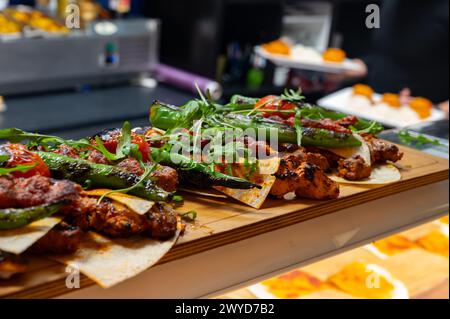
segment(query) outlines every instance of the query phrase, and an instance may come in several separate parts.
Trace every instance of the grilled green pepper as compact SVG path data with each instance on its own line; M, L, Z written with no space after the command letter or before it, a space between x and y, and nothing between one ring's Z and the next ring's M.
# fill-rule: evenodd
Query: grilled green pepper
M177 168L183 182L195 185L200 187L221 186L236 189L241 189L262 188L258 185L250 182L244 179L231 176L218 172L212 171L206 164L193 162L191 159L180 154L174 153L156 148L151 148L152 158L157 158L160 163Z
M13 208L0 210L0 230L9 230L19 228L27 225L33 222L50 216L58 212L66 203L64 202L59 202L57 203L27 208L21 208L17 209Z
M297 133L295 129L288 125L271 120L258 117L251 117L229 113L223 116L217 115L215 120L211 120L212 122L216 121L216 126L223 126L223 122L229 126L245 129L254 128L258 133L262 130L266 132L265 139L270 136L271 130L275 130L278 134L278 141L281 143L297 143ZM328 130L312 128L303 128L302 145L307 146L338 148L360 146L362 143L351 134L333 132ZM179 122L182 115L179 108L158 103L153 105L150 114L150 120L153 126L166 130L174 127L174 123Z
M165 191L157 186L152 180L146 180L137 186L141 178L137 175L128 173L109 165L97 164L81 159L77 159L57 154L45 152L36 152L44 161L51 171L52 175L58 178L71 180L81 184L87 184L92 187L101 187L116 190L129 188L136 185L129 193L129 194L150 200L157 201L166 201L172 199L173 194Z
M244 130L249 129L253 129L257 132L265 132L265 138L269 141L271 131L278 132L278 142L296 144L297 142L297 133L295 129L288 125L268 119L257 117L250 117L233 114L228 114L223 119L225 123L231 126L240 128ZM302 146L310 146L330 148L357 147L361 145L361 142L351 134L341 133L336 132L323 129L311 128L302 128Z

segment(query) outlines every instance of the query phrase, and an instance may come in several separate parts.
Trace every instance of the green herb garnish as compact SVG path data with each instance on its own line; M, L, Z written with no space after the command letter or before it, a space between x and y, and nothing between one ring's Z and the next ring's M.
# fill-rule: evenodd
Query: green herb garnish
M283 101L285 101L295 103L300 103L304 101L305 99L305 98L302 94L302 90L299 88L297 91L290 89L291 90L285 89L284 93L280 96Z
M442 143L438 140L429 138L421 134L412 134L407 130L400 130L397 135L400 141L405 144L408 145L425 146L423 145L431 144L437 146L442 146Z
M194 223L198 216L198 213L194 210L193 210L186 213L180 215L181 219L184 221L192 223L193 221Z
M113 190L107 193L100 197L97 203L97 205L101 203L105 197L106 197L111 194L117 193L121 193L126 194L143 184L154 170L158 164L154 164L150 166L146 165L145 164L141 162L141 164L145 169L144 173L143 174L138 182L132 186L124 189Z
M1 168L0 166L0 176L3 175L7 175L14 172L18 172L25 173L37 166L34 164L30 164L32 165L18 165L12 168Z

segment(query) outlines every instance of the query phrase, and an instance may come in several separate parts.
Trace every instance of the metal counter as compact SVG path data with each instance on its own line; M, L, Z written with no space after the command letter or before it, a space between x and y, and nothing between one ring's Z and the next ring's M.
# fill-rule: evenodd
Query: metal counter
M130 120L134 126L148 125L149 106L156 99L176 105L182 105L194 96L166 86L161 85L153 89L134 86L127 86L99 89L88 92L70 92L31 96L6 98L7 109L5 113L0 113L0 128L16 127L29 131L37 131L75 138L97 132L102 129L119 126L126 120Z

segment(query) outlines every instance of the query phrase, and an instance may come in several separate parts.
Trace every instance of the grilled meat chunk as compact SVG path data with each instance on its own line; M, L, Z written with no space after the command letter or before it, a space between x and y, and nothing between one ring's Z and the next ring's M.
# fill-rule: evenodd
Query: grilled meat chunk
M75 158L79 158L79 156L78 152L75 148L62 144L64 145L60 145L57 150L54 151L54 153L70 157ZM41 151L45 151L45 148L44 150Z
M305 162L316 165L324 171L329 171L330 167L329 163L326 157L318 153L307 152L305 148L300 148L292 153L286 154L284 158L280 162L290 162L290 167L296 167L300 166L300 164Z
M271 190L271 195L280 198L289 193L295 192L298 197L323 200L328 199L334 199L339 197L339 185L327 177L323 170L319 166L306 162L302 162L301 157L288 154L281 160L279 171L274 175L277 177L276 181Z
M78 249L82 239L83 233L81 229L68 223L64 221L56 226L48 233L31 247L28 251L33 254L68 254L76 252Z
M177 190L179 183L179 178L177 170L167 166L159 166L156 170L151 173L150 177L155 180L156 185L168 192L174 192Z
M24 273L27 269L27 265L26 261L19 256L0 251L0 280L4 280L9 279L13 276L17 274Z
M365 160L359 155L348 159L344 159L339 161L338 176L339 176L351 181L356 181L364 179L370 177L372 173L372 167L366 164Z
M136 158L129 157L117 163L116 167L128 173L131 173L140 176L144 173L144 169Z
M357 117L352 115L350 115L336 121L334 122L344 127L348 128L348 127L356 125L359 121Z
M127 238L136 235L145 235L157 239L165 239L169 238L175 234L177 227L177 221L176 214L167 206L160 206L163 204L155 204L151 211L145 215L139 215L120 204L114 203L105 198L101 203L97 203L97 199L88 197L80 197L72 207L65 210L74 212L75 219L74 223L84 231L93 230L97 231L111 237L120 238Z
M168 239L174 236L177 229L178 220L176 214L170 206L161 203L157 203L152 209L151 213L147 217L148 229L147 231L152 238L156 238L161 240Z
M178 174L176 170L170 167L158 165L154 171L150 174L150 178L155 181L155 184L166 191L173 192L177 189L179 182ZM140 176L144 174L144 170L140 164L139 161L133 158L126 158L117 164L117 169L118 168L126 172L134 174Z
M302 122L302 127L323 129L340 133L344 133L351 134L352 132L351 130L346 127L341 125L339 122L329 119L313 120L307 119L303 119Z
M41 176L34 176L29 178L16 178L14 179L6 177L0 178L0 208L24 208L59 202L63 200L71 202L77 198L82 190L80 186L72 182L65 180L57 180Z
M389 142L381 140L372 135L363 135L364 139L366 140L369 145L371 149L372 162L384 163L388 161L395 162L393 163L400 161L404 155L397 146Z
M100 152L96 150L92 150L89 154L88 158L86 159L89 161L98 164L109 165L111 164L109 160Z
M308 152L321 155L327 159L328 165L331 168L337 168L340 160L344 158L328 150L320 148L314 147L307 147L306 150Z

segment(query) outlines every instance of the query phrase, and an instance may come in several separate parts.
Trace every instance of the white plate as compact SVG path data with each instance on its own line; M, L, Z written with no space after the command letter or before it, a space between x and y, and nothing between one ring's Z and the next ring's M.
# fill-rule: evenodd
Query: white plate
M295 299L360 299L362 298L355 297L342 291L335 289L325 289L323 290L319 290L313 293L305 295L301 297ZM266 300L271 300L280 299L280 298L271 293L266 286L261 283L248 287L248 289L256 298ZM393 292L393 297L390 299L410 299L410 295L408 289L403 282L397 280L393 280L394 291Z
M318 105L328 109L354 115L369 120L376 121L388 127L401 128L427 121L433 121L440 120L445 118L445 113L434 108L431 115L428 119L420 119L409 106L403 106L399 109L388 106L380 102L382 97L380 94L374 94L374 104L372 105L365 97L359 96L353 96L353 88L347 88L329 95L319 100Z
M277 66L295 69L307 70L314 71L332 73L341 73L347 71L356 71L360 70L360 66L348 59L341 63L337 63L321 61L309 61L304 59L287 56L272 54L268 52L258 45L255 49L256 54L272 62Z

